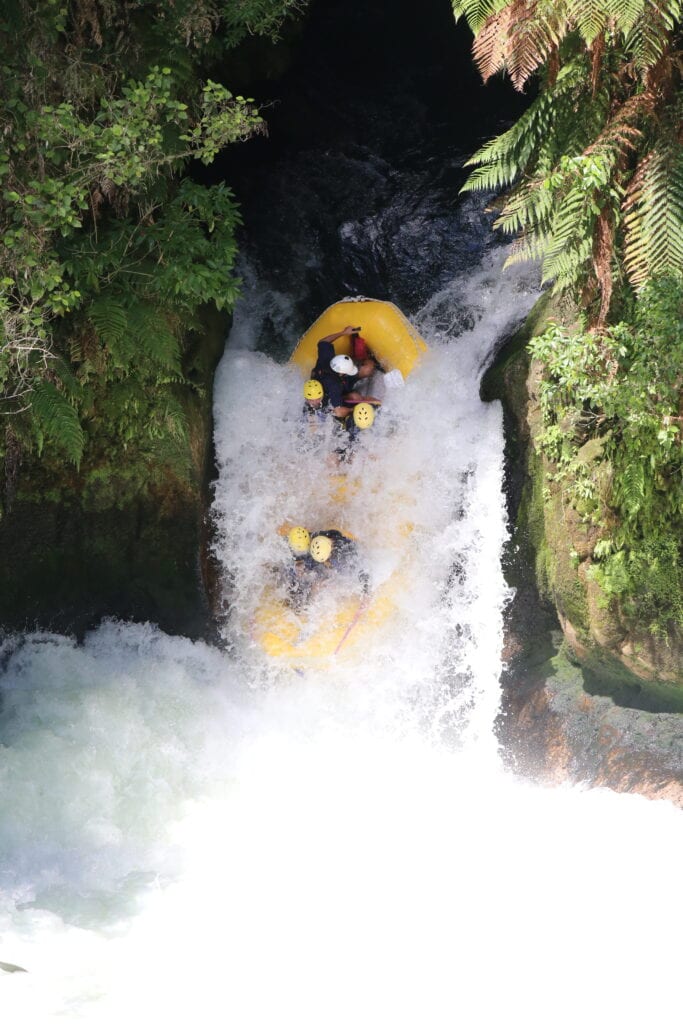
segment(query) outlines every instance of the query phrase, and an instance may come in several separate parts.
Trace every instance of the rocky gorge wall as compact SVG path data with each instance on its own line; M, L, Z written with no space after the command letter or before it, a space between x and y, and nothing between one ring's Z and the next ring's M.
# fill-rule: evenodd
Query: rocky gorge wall
M174 445L113 448L101 434L90 443L79 471L55 460L32 458L4 466L4 485L0 506L0 557L3 585L0 589L0 627L6 631L41 628L80 635L107 616L158 623L164 630L196 638L214 634L210 606L215 580L209 546L208 510L213 469L212 404L214 371L222 353L228 324L225 317L205 309L201 328L187 340L184 361L185 384L178 384L177 395L185 415L187 439Z
M676 638L658 639L624 620L617 602L607 602L590 574L591 556L601 530L586 523L558 479L548 479L552 467L533 442L542 424L537 390L542 367L526 351L529 339L543 330L548 318L565 319L571 314L545 294L515 336L509 341L483 379L482 398L503 401L506 426L506 485L512 534L506 556L505 572L515 595L507 612L503 707L497 729L510 766L547 782L576 781L670 799L683 807L683 715L683 652ZM588 441L584 458L595 457Z

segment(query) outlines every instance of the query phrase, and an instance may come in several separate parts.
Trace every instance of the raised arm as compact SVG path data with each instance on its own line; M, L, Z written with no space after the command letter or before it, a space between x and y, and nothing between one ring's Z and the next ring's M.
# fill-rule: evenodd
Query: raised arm
M326 342L333 342L339 338L343 336L349 336L352 334L357 332L360 328L355 328L351 326L346 326L343 330L333 334L331 334L319 340Z

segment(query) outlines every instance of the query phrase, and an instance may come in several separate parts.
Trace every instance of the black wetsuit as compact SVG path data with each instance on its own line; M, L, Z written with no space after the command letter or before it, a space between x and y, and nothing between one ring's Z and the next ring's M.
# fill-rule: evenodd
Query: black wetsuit
M309 601L315 581L325 577L331 568L334 572L358 569L358 555L356 543L336 529L327 531L318 531L310 536L312 540L320 536L328 537L333 543L333 549L329 559L323 563L317 562L310 554L294 555L294 563L290 564L284 576L288 592L288 602L295 611L300 611ZM360 569L356 573L364 595L368 594L370 581L369 576L364 570Z
M323 571L328 567L337 571L342 571L358 567L358 552L356 543L336 529L326 531L319 531L311 535L311 542L318 536L328 537L333 543L333 550L328 560L323 563L316 563L309 555L310 561L315 564L310 568L316 568L318 572ZM358 578L362 586L363 594L367 593L369 589L369 575L361 568L358 572Z
M347 567L349 563L355 559L357 555L357 550L355 542L344 536L339 530L330 530L326 531L319 531L311 535L311 541L320 536L329 538L333 543L333 549L329 559L323 564L335 569L341 569Z
M355 388L358 381L358 375L350 376L337 373L330 368L330 363L336 354L332 342L318 341L318 359L311 373L311 378L317 380L322 384L324 392L323 401L323 407L329 405L333 408L354 404L345 402L345 396Z

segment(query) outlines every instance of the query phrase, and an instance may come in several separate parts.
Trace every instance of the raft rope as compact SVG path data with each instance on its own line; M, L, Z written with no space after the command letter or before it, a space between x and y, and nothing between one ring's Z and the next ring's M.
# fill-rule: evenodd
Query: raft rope
M367 608L368 602L367 596L364 596L360 603L352 621L347 628L343 636L334 651L334 656L336 656L341 648Z

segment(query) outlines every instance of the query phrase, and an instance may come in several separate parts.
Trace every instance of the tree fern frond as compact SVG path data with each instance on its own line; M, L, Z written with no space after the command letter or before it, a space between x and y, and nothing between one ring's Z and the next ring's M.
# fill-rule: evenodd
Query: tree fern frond
M610 28L616 33L624 37L630 33L638 21L645 13L648 0L568 0L568 18L574 24L587 45L591 46L600 34Z
M521 169L515 165L500 161L484 167L475 168L461 189L461 192L465 192L481 190L497 190L512 183L521 173Z
M647 4L647 0L604 0L604 8L608 17L612 20L617 31L625 36L630 32L640 17L644 14Z
M505 268L524 262L541 260L549 242L549 235L542 232L535 232L526 234L513 242L508 256L504 264Z
M637 148L643 133L639 126L651 118L654 113L655 96L650 89L644 92L630 97L615 110L603 130L585 151L583 155L604 154L616 150L620 157Z
M506 6L508 0L453 0L452 7L457 22L461 16L465 17L473 33L477 34L488 18L500 11Z
M567 31L567 26L562 3L544 4L535 0L515 0L510 9L510 24L505 65L515 88L521 92L528 80L549 57L552 51L556 50Z
M126 310L122 300L118 297L105 294L98 297L90 306L86 314L104 344L108 346L116 345L126 333L128 325Z
M592 239L582 236L578 243L556 254L550 259L543 258L542 280L544 284L553 281L553 293L557 294L569 288L574 287L581 278L590 262L592 254Z
M584 237L586 225L585 220L585 214L588 198L580 183L570 188L566 196L557 204L550 234L550 239L544 262L544 273L547 279L555 276L551 268L554 260L578 238Z
M507 196L500 214L493 226L509 234L530 228L549 227L554 205L554 199L551 191L544 186L544 179L537 179L520 184Z
M468 179L461 191L472 191L478 189L497 189L514 181L523 173L534 156L538 154L541 142L551 136L553 127L559 117L564 115L564 105L572 101L574 90L582 84L585 68L582 60L574 60L567 63L560 71L553 87L543 91L512 127L487 143L466 162L465 166L480 167Z
M495 73L505 68L508 43L508 33L511 23L512 10L510 6L506 6L503 10L490 16L475 37L472 49L473 58L485 84Z
M606 0L568 0L568 16L571 22L575 25L584 41L590 46L593 42L606 28L608 13L606 9L607 5Z
M658 146L643 160L630 184L624 204L624 225L626 233L624 262L629 279L634 287L639 288L650 278L658 275L683 273L683 151L675 132L666 140L661 140Z
M626 49L633 57L635 64L641 71L646 72L661 58L667 47L671 34L681 17L683 9L682 0L644 0L644 10L627 35L625 42Z
M514 0L501 10L489 16L476 35L473 46L473 56L485 83L495 73L506 68L515 88L520 92L531 76L548 58L552 50L556 50L566 31L566 23L562 15L563 3L545 4L535 0Z
M181 376L180 357L180 344L177 336L162 313L154 304L139 302L130 306L128 312L131 337L137 346L153 363L177 376Z
M32 393L31 407L38 424L46 436L65 452L70 461L78 467L84 450L85 438L76 410L52 382L45 380L37 380Z

